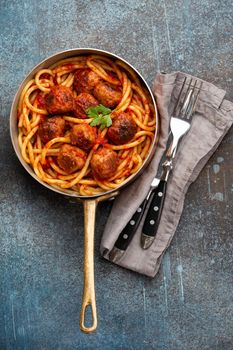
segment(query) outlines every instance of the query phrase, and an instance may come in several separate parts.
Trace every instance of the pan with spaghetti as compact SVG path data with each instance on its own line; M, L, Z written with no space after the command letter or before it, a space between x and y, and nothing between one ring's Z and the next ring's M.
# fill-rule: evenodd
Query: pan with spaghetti
M20 161L27 171L41 184L54 191L83 200L85 217L84 222L84 282L83 299L80 317L80 329L87 333L93 332L97 326L96 306L94 282L94 260L93 256L94 242L95 215L97 202L116 196L121 189L136 178L143 170L153 155L158 137L158 117L155 101L147 84L141 76L129 63L117 56L106 51L94 49L73 49L56 54L43 61L32 70L20 86L12 105L10 120L11 139L16 153ZM91 305L92 315L92 325L88 328L84 322L86 307Z

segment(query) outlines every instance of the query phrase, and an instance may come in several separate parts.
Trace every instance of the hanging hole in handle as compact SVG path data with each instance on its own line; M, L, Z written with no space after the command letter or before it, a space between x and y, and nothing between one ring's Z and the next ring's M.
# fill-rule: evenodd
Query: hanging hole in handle
M90 304L86 305L86 306L84 314L84 323L87 328L91 327L93 323L93 312L92 308Z
M91 333L95 331L97 327L97 319L95 310L90 301L89 303L83 306L80 319L80 328L83 332L87 333Z

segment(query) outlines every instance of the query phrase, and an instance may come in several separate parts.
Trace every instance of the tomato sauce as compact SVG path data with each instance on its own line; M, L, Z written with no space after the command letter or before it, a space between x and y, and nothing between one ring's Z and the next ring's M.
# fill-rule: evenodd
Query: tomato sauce
M96 139L95 144L96 144L104 146L106 145L108 141L106 140L108 139L103 138L100 136Z
M45 79L49 80L51 76L49 73L44 73L40 75L40 79Z
M69 63L62 66L68 70L70 70L74 68L74 64Z
M46 120L46 116L44 115L40 115L40 122L38 123L42 123Z
M45 161L46 162L42 164L43 171L44 170L48 170L50 168L51 160L52 159L46 158Z
M43 109L45 108L45 102L44 97L39 94L38 94L36 98L38 104L38 108Z
M131 170L130 169L126 169L125 173L123 174L127 177L131 174Z

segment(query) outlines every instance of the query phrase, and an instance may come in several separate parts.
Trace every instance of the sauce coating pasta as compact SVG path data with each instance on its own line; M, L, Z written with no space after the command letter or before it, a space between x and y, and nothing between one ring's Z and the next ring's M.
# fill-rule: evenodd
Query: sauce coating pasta
M48 68L39 70L34 77L26 85L21 94L18 106L18 141L24 161L32 167L36 175L44 182L67 193L75 193L85 196L93 196L118 187L139 170L150 152L154 139L156 127L156 116L151 98L141 83L135 72L122 61L112 59L99 55L87 55L68 58L60 61ZM111 111L109 124L93 124L94 118L89 115L88 110L99 106L103 106ZM102 113L98 117L102 119Z

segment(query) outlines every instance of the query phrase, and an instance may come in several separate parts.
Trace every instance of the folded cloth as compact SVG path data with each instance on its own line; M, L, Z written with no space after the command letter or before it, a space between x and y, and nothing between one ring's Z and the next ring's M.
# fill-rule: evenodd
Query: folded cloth
M116 263L121 266L151 277L155 276L159 269L162 257L169 245L175 233L183 208L185 196L189 186L195 180L206 163L215 151L232 124L233 120L233 104L224 99L225 91L201 79L196 78L198 82L203 82L193 117L190 131L183 138L179 146L174 163L173 171L168 181L166 198L158 230L152 246L147 250L143 250L140 246L140 239L143 220L123 257ZM190 75L179 72L169 74L157 73L155 80L153 90L156 100L160 118L160 131L159 142L152 161L139 178L124 190L120 194L115 200L102 237L100 250L102 255L107 259L110 252L120 233L147 194L152 180L157 172L160 161L166 147L168 136L170 116L175 104L185 76L191 79Z

